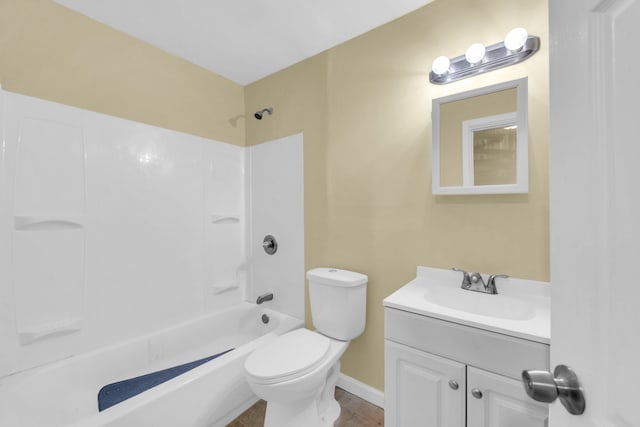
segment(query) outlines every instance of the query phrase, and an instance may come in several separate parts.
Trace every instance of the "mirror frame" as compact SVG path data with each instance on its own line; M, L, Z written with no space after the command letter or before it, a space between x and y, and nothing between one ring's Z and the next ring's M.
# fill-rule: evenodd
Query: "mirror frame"
M528 193L528 94L527 77L522 78L476 89L435 99L432 100L432 194L437 195L493 194L519 194ZM517 114L515 121L517 126L516 137L516 184L485 185L477 186L473 185L445 186L440 186L440 106L443 104L513 88L516 88L517 96L516 102ZM465 160L467 164L472 155L464 154L463 146L463 156L460 160L465 171ZM464 131L462 124L460 132Z

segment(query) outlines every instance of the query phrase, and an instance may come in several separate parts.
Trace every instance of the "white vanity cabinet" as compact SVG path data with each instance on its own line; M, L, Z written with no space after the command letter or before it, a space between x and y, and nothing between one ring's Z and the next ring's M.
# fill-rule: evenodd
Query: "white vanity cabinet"
M520 381L521 370L533 367L549 367L549 345L392 308L385 307L385 427L543 427L547 426L548 406L532 400L527 396Z
M385 345L385 426L409 426L413 427L432 426L465 427L465 411L466 369L465 365L386 340Z
M467 366L467 427L546 427L548 423L548 406L534 401L527 396L520 381L519 381L469 366Z

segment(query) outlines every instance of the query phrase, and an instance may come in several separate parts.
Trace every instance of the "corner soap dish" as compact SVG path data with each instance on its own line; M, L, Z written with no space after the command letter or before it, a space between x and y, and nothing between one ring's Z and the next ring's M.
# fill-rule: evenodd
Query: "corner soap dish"
M26 345L45 338L67 334L80 331L81 329L81 318L70 318L47 323L19 331L18 334L19 339L22 345Z
M213 214L211 217L211 222L215 224L224 223L236 223L240 221L240 217L239 215L231 214Z
M16 216L14 220L14 225L16 230L51 230L74 229L84 228L82 219L78 217L46 216Z

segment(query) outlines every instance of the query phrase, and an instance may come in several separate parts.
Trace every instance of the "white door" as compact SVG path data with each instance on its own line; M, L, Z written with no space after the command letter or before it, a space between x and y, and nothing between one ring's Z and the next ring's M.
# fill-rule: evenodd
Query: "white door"
M640 39L640 0L550 0L550 181L550 233L552 300L551 367L565 363L575 370L585 390L586 412L579 416L569 415L557 401L551 405L550 422L551 427L621 427L640 426L640 368L640 281L638 277L640 258L640 58L638 47Z
M385 427L465 427L465 365L386 340L385 345Z
M548 405L530 400L519 381L469 366L467 370L467 422L466 427L546 427L548 422Z

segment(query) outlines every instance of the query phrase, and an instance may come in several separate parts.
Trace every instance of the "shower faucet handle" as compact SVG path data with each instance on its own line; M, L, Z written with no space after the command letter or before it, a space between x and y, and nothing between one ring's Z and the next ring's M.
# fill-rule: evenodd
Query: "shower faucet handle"
M265 252L269 255L273 255L277 252L278 248L278 244L274 236L270 235L266 235L263 240L262 246Z

